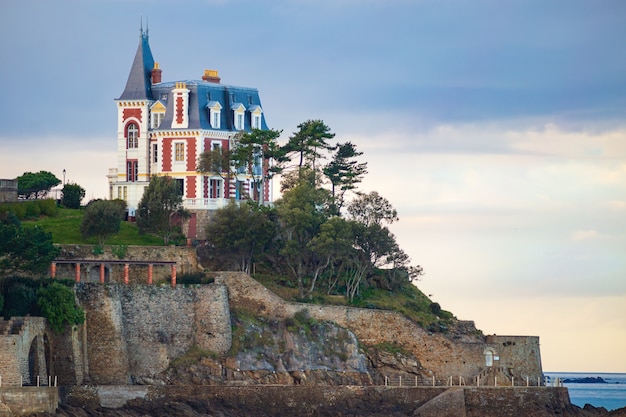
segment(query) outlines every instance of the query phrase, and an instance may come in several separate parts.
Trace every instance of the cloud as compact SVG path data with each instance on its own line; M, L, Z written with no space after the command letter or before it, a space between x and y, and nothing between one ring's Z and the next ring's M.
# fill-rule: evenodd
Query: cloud
M594 239L598 238L601 235L595 230L577 230L571 234L571 239L575 241L580 241Z

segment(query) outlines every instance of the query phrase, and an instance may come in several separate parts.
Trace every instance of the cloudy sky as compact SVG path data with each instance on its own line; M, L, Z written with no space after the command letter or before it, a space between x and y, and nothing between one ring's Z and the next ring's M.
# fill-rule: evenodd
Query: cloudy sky
M47 170L87 188L87 199L106 197L108 168L116 165L116 110L113 100L122 93L138 43L140 22L149 27L151 51L163 70L163 81L199 79L205 69L218 69L223 83L258 88L269 126L284 130L284 139L306 119L323 119L342 141L352 140L363 153L370 169L361 190L378 191L397 208L401 220L391 226L404 250L427 272L417 286L461 319L472 319L487 334L540 335L544 371L626 372L626 41L626 3L622 1L538 0L274 0L270 1L234 0L175 1L153 0L4 0L0 6L0 74L5 86L0 97L0 178L13 178L27 171Z

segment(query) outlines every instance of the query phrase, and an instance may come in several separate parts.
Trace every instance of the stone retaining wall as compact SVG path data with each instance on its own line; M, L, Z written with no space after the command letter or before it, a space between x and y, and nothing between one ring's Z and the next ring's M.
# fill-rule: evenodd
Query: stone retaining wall
M156 375L167 368L171 360L181 356L194 346L217 353L224 353L230 349L232 338L227 292L223 285L204 285L191 288L162 286L128 286L116 284L102 284L80 283L76 290L77 298L86 311L89 376L94 384L150 384Z
M358 410L376 411L382 414L387 412L391 415L412 415L418 417L545 417L557 415L580 415L570 413L574 408L570 402L567 388L548 387L486 388L475 388L355 386L288 386L257 385L253 386L192 386L167 386L131 387L126 386L106 387L74 387L66 399L68 404L77 407L110 404L106 398L113 392L120 399L142 398L151 401L203 401L210 409L212 405L226 406L229 410L239 410L242 415L249 415L254 410L264 415L293 416L333 415L337 412L349 410L357 416Z
M122 283L124 279L124 265L115 263L107 264L106 260L118 262L125 260L130 261L148 262L152 261L158 263L153 266L153 280L155 284L171 282L171 265L157 265L161 261L176 262L176 270L177 274L193 273L199 271L195 247L165 246L129 246L125 247L112 245L105 245L102 249L103 253L97 253L95 245L58 245L61 251L57 259L68 261L80 259L89 261L81 263L81 282L99 282L101 262L105 264L105 272L106 282L115 282ZM148 279L148 265L129 265L129 284L146 284ZM58 264L56 268L56 277L61 278L75 279L76 273L75 264Z
M0 387L0 417L24 416L39 412L53 413L56 411L59 401L58 389L55 387L3 387Z
M499 357L498 366L506 372L501 378L500 383L511 383L505 379L512 376L517 379L519 384L525 384L526 376L534 385L542 376L538 337L511 337L501 336L489 338L463 336L459 341L439 333L430 333L400 314L390 311L339 306L322 306L307 304L286 302L246 274L222 272L216 279L216 283L227 285L229 292L229 300L231 307L252 309L262 316L281 318L291 317L297 312L306 308L314 319L331 321L352 331L362 344L377 345L381 343L395 343L411 353L420 361L424 376L436 378L439 383L444 383L449 376L464 378L468 386L486 367L486 355L488 351Z

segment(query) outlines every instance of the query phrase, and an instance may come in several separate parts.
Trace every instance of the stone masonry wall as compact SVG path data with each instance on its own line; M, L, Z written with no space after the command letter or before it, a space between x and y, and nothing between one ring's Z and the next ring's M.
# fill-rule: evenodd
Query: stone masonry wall
M283 416L354 415L368 414L366 410L374 410L380 415L410 415L418 417L551 417L555 415L569 417L584 415L570 404L567 388L547 387L523 387L475 388L356 386L293 385L289 386L254 385L246 386L194 386L192 390L187 386L163 386L133 387L124 386L108 387L96 387L95 395L92 387L74 387L66 400L74 407L87 406L94 407L98 405L118 407L132 398L142 398L159 404L170 404L174 401L206 404L207 412L219 415L222 408L232 411L237 410L239 415L253 415L257 414ZM112 404L110 400L113 394L117 404ZM142 413L147 413L144 407Z
M198 266L195 247L163 246L131 246L125 247L106 245L102 248L103 254L94 254L95 245L58 245L61 250L58 260L73 260L77 259L88 260L93 262L84 262L81 266L81 281L88 282L98 282L100 264L104 262L106 270L106 282L123 282L124 278L123 264L113 263L107 264L107 261L126 261L156 262L163 261L176 262L176 270L177 274L198 272ZM129 283L134 284L147 284L148 272L148 265L129 265ZM171 267L167 265L161 265L155 264L153 268L153 283L166 283L171 281ZM75 264L57 264L56 273L57 278L75 279Z
M486 353L489 349L494 355L500 355L500 366L505 366L520 383L527 377L533 382L542 377L538 338L530 337L515 337L515 344L505 342L510 339L500 337L488 340L481 337L470 338L466 337L462 340L454 340L442 334L429 333L402 315L391 311L334 306L320 306L286 302L244 273L220 273L215 282L226 285L229 290L229 299L231 307L243 307L257 311L260 316L283 318L290 317L305 308L314 319L331 321L352 331L362 344L375 345L385 342L398 344L411 353L421 362L423 376L434 377L441 383L445 383L448 377L463 377L468 384L486 369Z
M223 353L230 349L232 339L226 287L218 285L205 285L192 288L161 286L128 286L113 284L109 285L80 283L76 290L79 301L86 311L87 321L88 357L89 375L92 383L103 384L151 383L156 375L167 368L171 360L184 354L194 345L206 350Z
M19 335L7 335L3 336L0 336L0 378L1 376L3 385L19 385L21 373L20 366L18 359L20 350L18 344Z
M55 413L59 402L59 395L57 387L6 387L0 387L0 416L26 416L35 413Z
M48 379L44 343L44 336L46 332L46 320L41 317L15 317L7 322L3 321L3 326L10 327L7 334L0 335L0 376L2 376L2 384L10 386L18 386L22 384L36 384L38 375L41 384L47 384ZM31 375L31 364L33 367Z
M539 337L529 336L510 336L490 335L486 337L486 342L488 346L492 347L500 359L494 362L494 366L499 366L505 368L509 374L508 368L514 367L522 378L526 376L532 377L541 376L542 372Z

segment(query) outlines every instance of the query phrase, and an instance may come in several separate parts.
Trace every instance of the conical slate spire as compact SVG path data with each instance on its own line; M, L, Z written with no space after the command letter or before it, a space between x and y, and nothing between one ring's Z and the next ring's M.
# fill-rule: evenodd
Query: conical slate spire
M150 48L148 40L148 33L147 28L145 32L141 28L140 35L140 41L128 79L125 89L119 99L124 100L152 99L151 82L151 72L154 66L154 60Z

